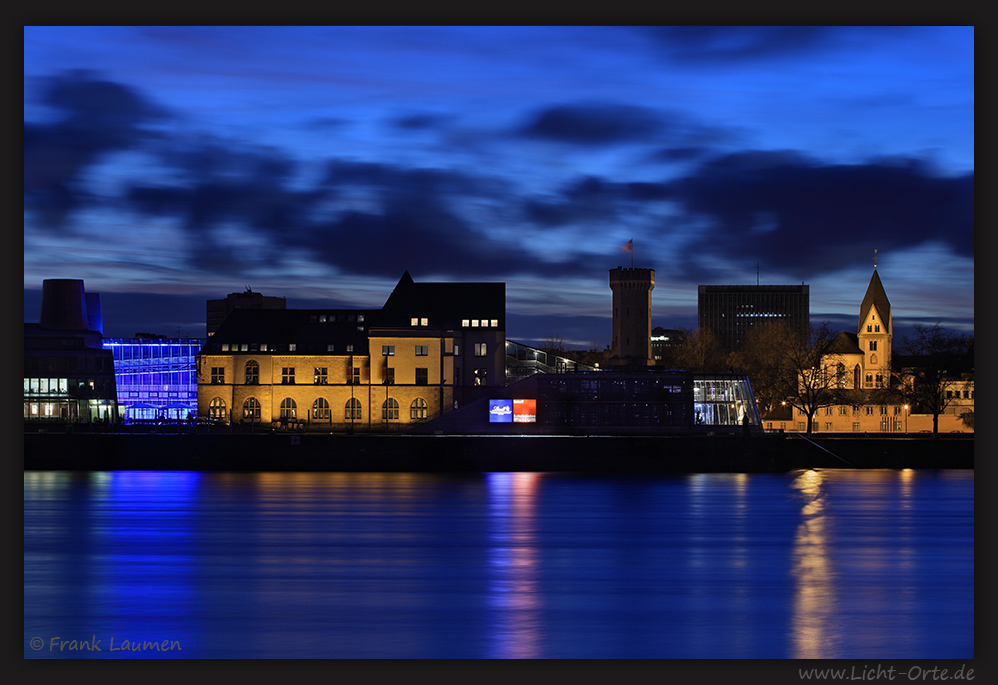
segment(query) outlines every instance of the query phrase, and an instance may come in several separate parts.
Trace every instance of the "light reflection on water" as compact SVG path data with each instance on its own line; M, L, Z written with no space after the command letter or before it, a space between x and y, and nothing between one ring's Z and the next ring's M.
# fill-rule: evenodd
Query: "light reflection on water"
M393 474L121 472L105 473L25 472L24 477L24 657L107 657L108 640L176 640L183 651L128 656L220 657L529 658L567 657L750 658L973 658L973 471L829 471L769 475L721 474L639 478L604 478L525 473L468 475ZM71 652L49 648L50 638L102 638L105 652ZM31 648L31 637L43 638L43 649Z

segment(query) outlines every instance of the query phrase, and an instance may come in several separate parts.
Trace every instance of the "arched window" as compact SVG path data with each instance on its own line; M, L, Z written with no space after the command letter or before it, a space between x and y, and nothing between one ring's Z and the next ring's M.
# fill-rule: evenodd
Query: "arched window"
M281 402L280 409L280 419L297 419L296 410L296 404L294 400L290 398L286 398Z
M410 416L411 420L422 420L427 418L428 408L427 402L421 398L417 398L410 404Z
M251 420L260 420L261 416L261 404L254 396L246 399L243 405L243 418Z
M845 367L844 363L837 363L836 374L836 385L838 388L843 389L846 387L846 374Z
M867 386L872 386L873 382L873 376L871 373L867 373L865 377L865 382Z
M224 421L226 418L226 406L224 400L218 397L212 399L209 405L209 418L215 420Z
M853 388L858 390L861 386L861 370L859 365L857 364L854 369L853 374Z
M360 420L362 416L361 402L357 398L352 398L345 404L345 420Z
M399 418L399 406L397 401L393 398L389 398L382 404L382 415L383 421L398 420Z
M245 365L245 383L248 385L255 385L259 384L259 364L254 360L248 360Z
M312 406L312 414L315 419L329 420L330 412L328 401L320 397L315 400Z

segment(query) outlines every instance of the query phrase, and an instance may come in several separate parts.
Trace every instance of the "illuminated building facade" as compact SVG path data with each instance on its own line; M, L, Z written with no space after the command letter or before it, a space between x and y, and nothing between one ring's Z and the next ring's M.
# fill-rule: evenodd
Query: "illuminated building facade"
M737 350L745 336L753 326L773 322L782 322L802 334L809 329L809 286L803 285L698 285L698 328L711 330L726 353Z
M118 402L122 418L127 422L139 422L165 420L175 421L184 420L197 414L197 384L195 360L203 342L198 339L169 339L159 336L142 336L131 339L104 339L103 346L113 353Z
M415 283L406 271L381 309L235 309L202 348L197 361L198 415L217 422L247 425L292 426L313 430L393 432L434 418L505 384L505 283Z
M102 347L102 319L99 294L85 292L83 280L75 279L50 279L43 282L41 317L38 324L24 323L23 373L24 389L24 424L117 423L119 417L112 352Z
M856 334L843 332L830 342L822 361L826 376L841 393L841 399L852 398L852 402L843 402L819 408L813 419L812 432L885 433L916 433L932 431L932 415L917 413L901 399L888 400L892 394L884 392L898 376L915 370L918 360L900 360L892 357L893 327L891 305L875 267L860 307ZM961 413L974 411L974 384L972 373L961 378L958 374L947 386L949 404L939 418L939 432L974 432L960 418ZM807 416L798 409L785 410L764 419L765 430L807 431Z

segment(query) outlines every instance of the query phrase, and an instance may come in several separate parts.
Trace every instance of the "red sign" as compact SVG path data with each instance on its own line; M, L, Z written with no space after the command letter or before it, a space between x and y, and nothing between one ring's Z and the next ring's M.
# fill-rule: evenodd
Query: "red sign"
M513 423L536 423L536 400L532 399L513 399Z

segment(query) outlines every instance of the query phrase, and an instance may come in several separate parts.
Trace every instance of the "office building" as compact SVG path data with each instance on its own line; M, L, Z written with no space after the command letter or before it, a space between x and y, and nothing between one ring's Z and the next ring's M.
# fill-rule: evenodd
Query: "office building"
M727 353L737 350L748 332L754 326L781 321L802 335L809 329L809 285L698 285L698 325L700 329L710 329L716 337L722 349Z
M228 315L235 309L286 309L286 298L274 297L267 297L248 288L242 293L231 293L225 299L208 300L206 304L206 333L208 337L212 336Z

